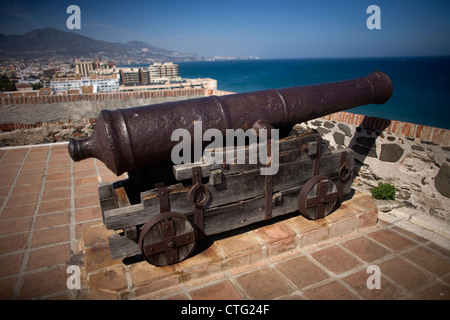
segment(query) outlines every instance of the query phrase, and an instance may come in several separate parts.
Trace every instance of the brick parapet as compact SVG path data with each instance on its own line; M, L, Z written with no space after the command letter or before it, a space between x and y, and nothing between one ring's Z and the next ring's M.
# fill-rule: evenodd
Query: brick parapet
M320 118L325 120L334 121L368 129L371 129L379 131L383 131L394 134L398 136L413 139L419 139L422 141L445 145L450 145L450 130L400 121L367 116L342 111L328 115Z
M218 95L231 94L231 92L200 88L185 88L181 89L167 89L161 90L139 91L92 93L76 93L66 94L44 95L37 95L30 96L25 93L16 92L14 93L0 93L0 105L19 104L59 103L64 102L89 101L120 100L143 99L188 96L197 96Z

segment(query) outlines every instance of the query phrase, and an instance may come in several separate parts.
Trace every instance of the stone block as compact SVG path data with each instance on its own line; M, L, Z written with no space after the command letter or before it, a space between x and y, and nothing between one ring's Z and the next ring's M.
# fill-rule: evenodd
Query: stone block
M382 161L389 162L397 162L402 156L404 152L403 148L396 144L382 144L381 147L380 158L378 158Z

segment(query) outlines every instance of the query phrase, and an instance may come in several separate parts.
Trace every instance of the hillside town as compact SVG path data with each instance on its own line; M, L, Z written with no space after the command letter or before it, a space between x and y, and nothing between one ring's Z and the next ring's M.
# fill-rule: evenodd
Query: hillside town
M31 96L36 95L115 92L183 88L196 88L217 89L217 81L209 78L199 79L188 79L180 77L179 65L171 62L154 63L146 67L117 67L116 63L96 60L87 60L78 58L73 61L69 61L62 59L49 59L47 63L38 60L25 62L17 60L10 64L0 65L0 92L10 95L22 95Z

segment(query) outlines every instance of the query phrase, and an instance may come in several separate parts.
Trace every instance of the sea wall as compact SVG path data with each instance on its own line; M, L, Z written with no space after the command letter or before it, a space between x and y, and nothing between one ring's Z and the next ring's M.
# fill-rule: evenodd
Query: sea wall
M368 193L381 182L393 184L396 189L396 201L377 201L379 210L389 212L398 209L405 211L423 213L446 223L450 226L450 151L448 139L450 131L443 129L423 126L402 122L361 116L344 112L334 114L297 125L304 128L317 130L331 150L345 148L351 148L355 153L355 165L354 170L358 173L354 184L355 188Z

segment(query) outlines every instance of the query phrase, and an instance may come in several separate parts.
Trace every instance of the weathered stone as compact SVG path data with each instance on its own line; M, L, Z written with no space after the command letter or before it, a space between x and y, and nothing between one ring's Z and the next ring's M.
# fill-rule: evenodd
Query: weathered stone
M326 134L332 131L321 127L317 127L316 131L317 129L317 131L321 136Z
M362 137L357 137L356 139L356 143L366 147L370 148L375 145L376 138Z
M339 122L338 127L342 132L344 132L345 135L349 137L352 137L353 135L349 126L345 124L341 123L340 124Z
M425 151L425 150L422 146L418 145L411 145L411 149L417 151Z
M377 155L376 150L373 146L373 148L369 148L356 144L352 146L351 145L351 149L357 153L364 156L368 156L370 157L377 158Z
M344 145L345 139L345 135L341 133L337 132L336 131L333 135L333 137L337 145Z
M446 162L444 162L438 172L434 180L435 180L435 187L443 196L450 197L450 165Z
M381 147L380 159L381 161L390 162L397 162L402 156L404 152L404 151L401 147L396 144L383 144Z
M330 129L334 127L335 125L332 123L328 121L324 123L324 127Z
M392 210L397 208L404 207L405 205L403 202L395 200L385 200L375 199L375 203L377 206L378 210L382 211L383 212L388 212Z

